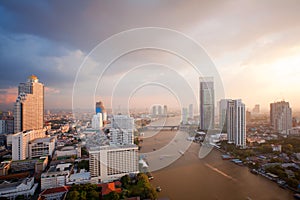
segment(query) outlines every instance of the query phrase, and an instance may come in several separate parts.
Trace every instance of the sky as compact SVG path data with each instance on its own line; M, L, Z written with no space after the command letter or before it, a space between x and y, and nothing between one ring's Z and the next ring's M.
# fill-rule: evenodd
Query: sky
M104 59L111 58L129 45L133 48L139 39L146 40L150 38L152 43L167 41L171 44L187 48L187 56L197 52L188 47L171 34L159 34L154 37L149 31L142 35L136 35L127 41L118 40L121 32L148 27L157 27L179 33L196 42L202 49L200 58L210 59L209 64L213 64L217 72L216 80L223 86L217 86L223 91L219 98L242 99L250 111L256 104L260 104L262 109L267 111L271 102L283 100L289 101L293 110L300 110L300 11L300 0L272 0L201 1L197 0L186 1L174 0L160 1L156 0L148 1L114 1L69 1L12 1L0 1L0 109L11 109L17 96L17 87L20 82L25 82L29 75L35 74L45 86L45 109L54 109L71 108L75 105L79 108L91 108L95 100L102 99L108 107L126 107L123 103L132 108L148 108L155 104L166 104L170 107L185 106L189 103L197 104L199 85L198 80L199 74L194 72L192 67L178 55L156 49L141 49L122 56L110 64L109 69L104 71L104 63L109 63ZM115 38L117 42L110 44L111 38ZM187 92L189 86L193 94ZM203 74L215 76L209 72ZM187 95L181 94L184 90Z

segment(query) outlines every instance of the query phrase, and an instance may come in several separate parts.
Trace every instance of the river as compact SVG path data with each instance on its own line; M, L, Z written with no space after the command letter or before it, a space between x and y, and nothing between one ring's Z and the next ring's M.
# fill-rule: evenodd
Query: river
M163 190L159 193L159 197L167 197L173 200L197 199L202 200L218 200L241 200L245 199L260 200L284 200L293 199L293 193L287 190L280 188L276 183L258 175L251 174L247 167L239 166L229 161L223 160L221 158L221 153L217 150L212 150L204 159L199 159L198 154L200 148L200 144L192 143L183 155L179 156L178 159L168 166L153 172L154 179L152 181L153 186L160 186ZM141 153L157 151L173 140L177 132L175 131L161 131L151 137L145 137L142 144ZM146 131L144 135L148 135ZM151 167L151 162L148 163Z

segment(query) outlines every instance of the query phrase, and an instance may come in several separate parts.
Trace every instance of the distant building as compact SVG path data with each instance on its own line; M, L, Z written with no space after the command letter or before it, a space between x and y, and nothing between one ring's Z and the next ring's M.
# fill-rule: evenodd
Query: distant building
M204 130L213 129L214 127L214 123L215 105L214 100L215 102L214 87L214 82L213 77L201 77L200 80L200 129Z
M7 128L6 121L4 120L0 120L0 134L5 134L7 132Z
M244 148L246 147L246 133L245 104L243 104L241 100L231 100L227 102L227 126L228 142L231 143L235 144L237 146Z
M227 130L227 105L229 100L230 102L230 99L221 99L219 102L219 128L222 130Z
M246 113L246 121L248 124L251 120L251 112L247 110Z
M94 183L108 182L111 181L116 180L127 174L134 173L139 173L138 154L138 147L135 145L127 145L121 146L109 145L111 146L106 146L90 147L89 152L89 166L91 178L91 182Z
M97 114L93 116L92 121L92 128L97 130L102 128L103 126L103 122L102 115L101 113L97 113Z
M102 122L103 125L104 126L107 122L107 114L106 110L102 101L98 101L100 102L96 102L96 115L99 117L97 118L103 120L100 122L100 126ZM98 114L102 115L101 116L100 118Z
M157 106L158 110L158 115L161 116L162 114L162 106L160 105Z
M187 124L188 120L188 109L186 108L182 108L182 115L181 120L182 124Z
M112 127L110 130L112 144L124 145L129 144L133 144L134 142L134 128L135 130L134 122L134 118L131 117L127 115L113 115L112 118Z
M167 105L164 105L163 114L165 116L167 116L168 112L168 110Z
M289 106L289 103L284 101L280 101L282 102L278 102L272 103L270 105L270 122L274 129L276 131L283 134L288 134L288 132L292 127L292 110Z
M254 115L255 114L259 114L260 112L260 105L258 104L256 104L252 111Z
M193 119L194 117L194 113L193 104L190 104L189 106L188 113L188 117L189 119Z
M154 106L152 106L152 116L156 116L157 114L157 108L154 104Z
M16 133L21 131L37 129L42 129L44 125L44 85L38 81L37 77L33 75L30 75L26 83L20 83L18 89L18 96L14 105L14 132Z

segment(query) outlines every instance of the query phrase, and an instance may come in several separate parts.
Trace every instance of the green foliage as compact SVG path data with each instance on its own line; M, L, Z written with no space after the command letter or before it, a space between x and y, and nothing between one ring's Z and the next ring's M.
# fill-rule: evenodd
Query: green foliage
M106 194L103 199L106 200L119 200L120 199L119 194L113 191L114 192L110 192L107 196Z
M78 164L78 168L80 169L84 169L89 170L89 161L87 160L81 160Z
M70 190L67 195L66 200L85 200L90 199L95 200L99 199L100 193L99 194L97 185L91 184L85 184L83 185L73 185L70 189Z
M128 188L130 183L130 179L129 175L126 175L120 178L122 179L120 180L122 184L122 187L126 189Z
M150 183L147 175L143 173L139 173L136 177L136 181L133 184L128 175L121 177L122 187L126 189L124 189L120 196L123 198L128 197L133 197L140 196L142 200L143 199L153 199L153 200L157 198L157 194L155 190L151 184ZM122 184L125 183L125 185Z

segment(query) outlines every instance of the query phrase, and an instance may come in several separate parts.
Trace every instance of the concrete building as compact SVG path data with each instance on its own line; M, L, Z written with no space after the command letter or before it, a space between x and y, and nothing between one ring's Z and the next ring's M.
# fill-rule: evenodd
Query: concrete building
M11 134L12 144L12 160L25 160L25 159L29 158L29 142L34 140L34 139L46 137L45 132L42 128L41 130L35 130L25 131L13 134L12 136Z
M66 163L62 164L59 164L55 166L51 166L47 172L41 174L41 190L52 188L54 188L64 186L67 184L67 180L71 173L72 168L72 164L70 163Z
M7 131L7 125L5 120L0 120L0 134L5 134Z
M168 110L167 105L164 105L163 114L165 116L167 116L168 112Z
M158 110L157 108L158 114L160 117L162 114L162 106L160 105L157 106Z
M139 173L138 154L138 147L135 145L125 145L123 146L112 145L108 146L89 147L89 157L90 159L89 166L91 178L91 182L94 183L109 182L118 179L127 174L134 173Z
M215 103L214 86L214 82L213 77L200 77L200 125L199 123L200 129L204 130L213 129L215 125L214 123L215 109Z
M14 105L14 132L16 133L21 131L37 129L42 129L44 125L44 85L38 81L37 77L33 75L30 75L26 83L20 83L18 89L18 96Z
M227 126L228 142L234 144L239 147L244 148L246 147L246 129L245 108L245 103L244 105L240 99L238 100L229 100L227 103Z
M38 138L33 140L29 142L29 158L31 159L35 158L39 158L43 156L47 156L52 157L55 149L55 144L56 140L55 137L46 137L44 138Z
M156 116L157 114L157 107L158 106L154 105L152 107L152 116Z
M134 136L132 130L123 129L111 128L110 130L111 140L111 144L124 145L129 144L133 144L134 142Z
M254 114L259 114L260 112L260 105L258 104L256 104L253 109L252 112Z
M280 102L271 103L270 106L270 122L274 129L276 131L282 134L288 134L289 130L292 128L292 110L289 106L289 102L282 101Z
M103 128L103 120L102 115L101 113L97 113L97 114L93 116L92 123L92 128L96 130L98 130L102 128Z
M99 114L100 114L102 119L103 124L104 126L107 122L107 113L104 105L102 101L98 101L100 102L96 102L96 115Z
M81 158L81 146L65 146L60 149L55 151L55 157L70 157L74 156L78 158Z
M10 199L14 199L18 196L20 195L24 195L27 199L29 196L33 196L38 186L38 183L34 183L34 177L30 177L32 178L27 178L13 182L4 181L4 182L0 184L0 197Z
M186 108L182 108L182 115L181 120L182 124L187 124L188 122L188 109Z

